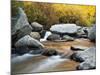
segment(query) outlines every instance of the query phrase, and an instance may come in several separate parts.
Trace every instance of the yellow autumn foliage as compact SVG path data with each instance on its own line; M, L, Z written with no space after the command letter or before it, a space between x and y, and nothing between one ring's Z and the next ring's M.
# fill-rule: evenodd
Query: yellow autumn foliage
M64 23L69 22L70 24L70 22L74 23L73 22L79 25L87 26L91 26L92 23L95 23L95 12L96 14L95 8L96 10L95 6L83 5L73 5L59 4L53 4L52 7L53 7L55 11L58 15L60 18L61 22L66 22Z
M26 1L28 2L23 1L25 2L20 1L22 2L18 1L12 1L12 18L15 14L16 15L17 10L15 10L19 7L22 7L25 11L28 17L29 21L29 22L33 22L36 21L40 23L41 24L42 24L47 28L48 28L52 25L58 23L74 23L78 25L85 26L90 26L95 23L96 13L96 6L88 5L78 5L64 4L50 3L46 3L32 2Z

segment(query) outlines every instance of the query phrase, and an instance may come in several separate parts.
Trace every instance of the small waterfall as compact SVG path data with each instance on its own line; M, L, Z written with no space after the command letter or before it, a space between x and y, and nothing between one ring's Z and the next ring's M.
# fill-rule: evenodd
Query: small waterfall
M50 31L47 31L45 34L44 38L40 39L41 43L43 41L46 41L48 36L52 34Z
M57 55L58 56L53 56L49 57L46 59L42 60L38 66L36 66L38 67L34 69L30 72L41 72L45 71L49 69L51 69L55 67L61 63L62 62L66 60L69 60L67 59L62 59L61 56Z

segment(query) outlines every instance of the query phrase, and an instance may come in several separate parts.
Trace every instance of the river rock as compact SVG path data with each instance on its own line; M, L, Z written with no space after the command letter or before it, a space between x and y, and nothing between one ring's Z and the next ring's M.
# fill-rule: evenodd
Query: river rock
M62 38L62 40L71 41L75 40L74 39L74 38L67 35L64 35Z
M21 8L19 8L19 13L17 17L16 18L16 19L11 20L15 22L12 22L12 24L11 28L12 26L11 30L12 38L12 42L14 42L14 43L19 39L24 36L28 34L32 31L32 27L29 25L27 17L23 9Z
M59 55L58 54L58 52L54 49L45 49L42 54L42 55L47 56Z
M71 50L74 51L83 51L87 49L88 47L81 46L77 45L73 45L72 47L71 45Z
M12 24L12 34L15 34L17 30L18 30L24 27L24 26L28 26L30 28L31 31L32 27L29 24L27 17L24 11L22 8L19 8L19 12L17 18L16 18L16 22L14 22L14 24ZM13 20L12 21L13 21ZM13 22L12 22L13 23ZM25 31L26 32L26 31Z
M83 51L78 51L74 53L71 57L71 59L75 60L79 62L82 62L86 60L92 60L90 59L94 60L94 59L96 55L95 56L96 52L96 48L94 47L90 47L92 48L89 48Z
M14 54L22 55L29 52L30 50L29 51L28 47L20 47L18 48L12 48L11 53Z
M44 50L45 49L35 49L37 50L32 50L28 53L33 54L42 54Z
M13 31L15 31L13 29L18 19L17 17L11 17L11 31L13 35Z
M82 28L78 29L77 33L77 37L82 38L87 38L88 36L89 27L80 27Z
M95 69L96 67L96 59L94 58L91 59L91 58L87 60L86 60L78 65L77 68L77 70L84 70Z
M32 32L31 31L30 36L35 39L40 40L41 37L39 33L37 32Z
M80 27L81 26L77 26L76 24L58 24L51 26L50 30L55 33L64 34L75 34Z
M33 29L33 31L39 32L43 30L43 25L40 24L36 22L32 22L34 23L31 23L31 25Z
M43 30L40 32L41 38L44 38L46 33L46 30Z
M96 39L96 25L92 25L94 26L89 30L88 37L91 41L95 41Z
M52 34L48 36L47 39L48 40L52 41L57 40L61 40L61 39L60 35L56 34Z
M28 47L35 48L39 48L39 49L44 47L44 45L42 44L37 40L33 38L28 35L25 36L20 39L15 43L15 47Z

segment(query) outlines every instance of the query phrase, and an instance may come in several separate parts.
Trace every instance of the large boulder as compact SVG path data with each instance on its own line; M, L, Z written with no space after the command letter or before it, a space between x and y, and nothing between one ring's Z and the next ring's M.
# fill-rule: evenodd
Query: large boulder
M32 32L31 31L30 36L35 39L40 40L41 37L39 33L37 32Z
M25 36L20 39L15 43L15 47L18 47L16 48L21 47L25 47L34 48L41 49L39 48L44 48L44 45L42 44L37 40L33 38L28 35Z
M96 59L95 58L91 58L81 63L77 66L77 70L84 70L95 69L96 67Z
M90 28L92 29L89 30L88 37L91 41L95 41L96 39L96 25L92 25L94 26Z
M36 22L32 22L34 23L31 23L31 25L33 29L33 31L39 32L43 30L43 25L40 24Z
M57 40L61 40L60 35L56 34L52 34L48 36L47 39L48 40L52 41Z
M13 28L11 28L12 42L14 43L19 39L24 36L28 34L32 31L32 27L29 25L27 17L23 9L21 8L19 8L19 13L17 17L16 18L12 18L12 26L11 27Z
M78 51L74 53L71 57L72 59L78 61L78 62L82 62L88 60L94 60L94 59L96 55L96 48L94 47L90 47L92 48L89 48L83 51Z
M50 30L55 33L64 34L75 34L80 27L81 26L77 26L76 24L58 24L51 26Z
M12 34L15 34L17 30L18 30L24 27L24 26L28 26L31 30L32 28L29 24L28 19L23 9L22 8L18 8L19 12L18 10L18 14L17 18L12 18L12 22L13 21L16 21L11 23L13 23L12 26ZM16 20L14 20L14 19L15 19Z

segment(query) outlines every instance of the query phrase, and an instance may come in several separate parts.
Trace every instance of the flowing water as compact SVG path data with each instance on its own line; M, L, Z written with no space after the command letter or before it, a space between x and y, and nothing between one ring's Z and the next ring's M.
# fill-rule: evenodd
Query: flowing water
M19 56L15 58L12 59L12 72L15 73L30 73L43 72L58 71L63 70L67 70L67 68L72 66L76 66L78 63L75 62L68 59L61 58L59 55L57 56L46 57L41 55L36 55L38 56L33 55L33 56L28 54L26 55L27 54L24 55L19 57ZM68 65L69 62L71 65ZM71 69L74 70L75 70L75 68ZM65 65L67 66L64 66Z
M41 42L46 41L47 41L47 37L52 34L50 31L47 31L45 34L44 38L40 39Z
M62 57L58 55L56 56L47 57L42 55L36 55L28 54L28 53L21 56L16 56L12 58L11 63L12 61L11 67L12 73L29 73L44 72L59 71L71 71L76 70L76 66L80 63L74 61L67 58L60 58ZM95 46L93 45L95 44L91 42L87 39L75 39L75 41L67 42L58 42L46 41L47 35L48 37L51 33L49 33L49 32L45 34L46 36L44 37L45 41L44 40L40 41L45 45L45 48L51 48L55 49L59 52L62 52L64 54L69 54L74 52L70 50L70 46L75 45L87 47Z

